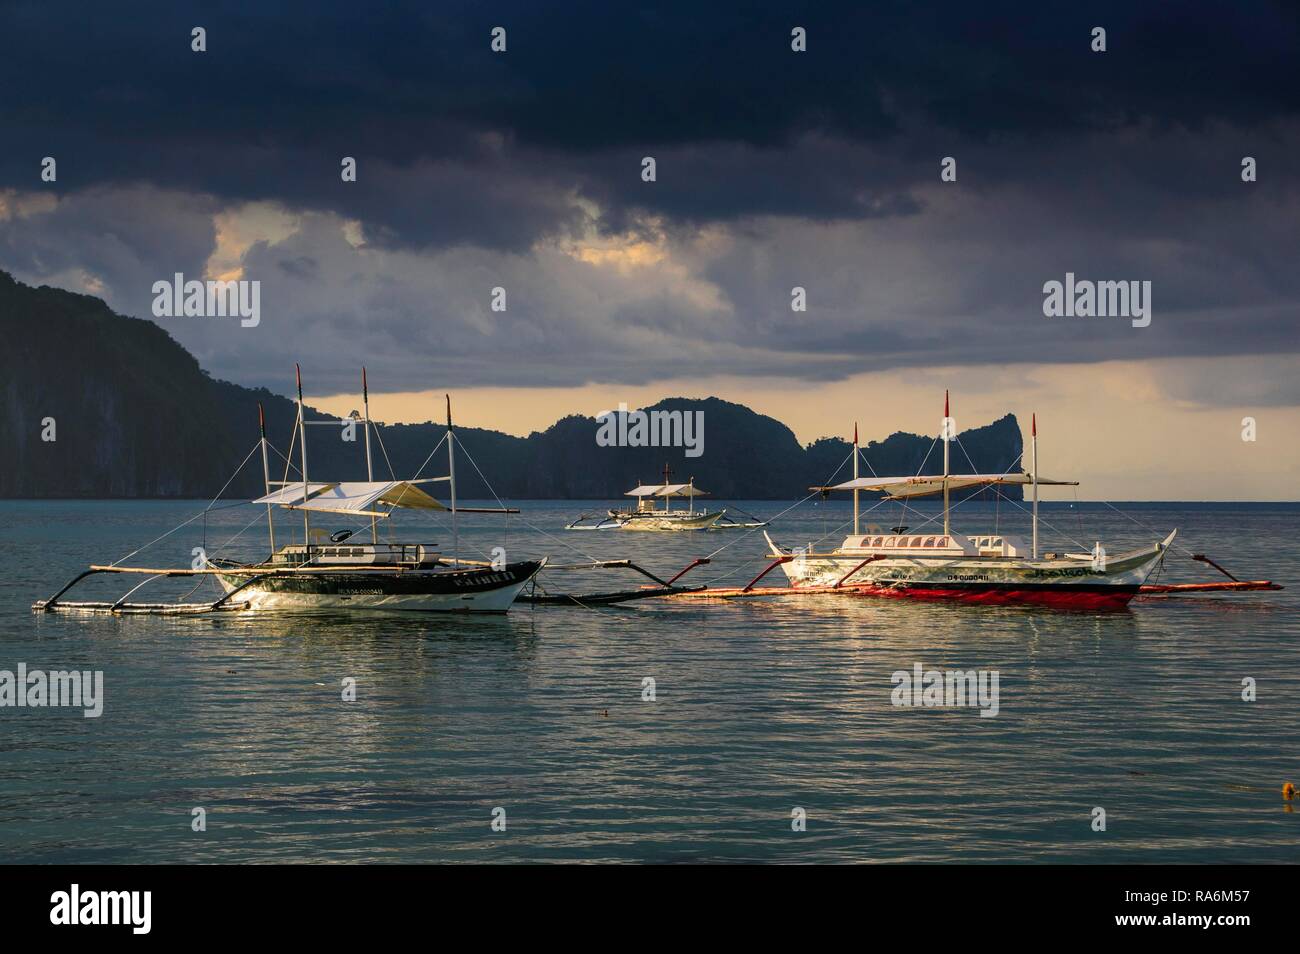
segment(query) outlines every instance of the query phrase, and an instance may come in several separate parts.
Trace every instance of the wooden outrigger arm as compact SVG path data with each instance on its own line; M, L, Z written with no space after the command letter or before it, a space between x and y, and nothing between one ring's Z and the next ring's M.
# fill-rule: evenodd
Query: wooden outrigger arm
M710 564L710 558L697 558L669 579L665 580L630 560L596 561L587 563L554 565L550 569L565 570L620 568L630 569L653 581L657 586L642 586L637 589L584 594L546 593L538 594L535 579L531 591L517 596L515 601L523 603L563 605L586 607L612 604L694 592L701 592L707 589L707 585L683 585L676 582L695 567Z
M773 570L785 563L794 559L793 555L784 555L778 557L763 570L739 591L741 593L747 593L751 591L758 582Z
M1205 563L1213 567L1234 582L1240 582L1237 578L1216 562L1204 554L1193 554L1190 558L1196 561Z
M679 579L691 570L698 566L707 565L712 561L708 558L697 558L668 580L666 585L671 586Z
M52 611L55 605L60 598L74 586L86 577L102 571L94 568L90 568L80 573L61 588L58 592L48 599L34 604L33 609L39 608L47 611Z
M885 558L883 555L872 555L863 560L847 573L840 578L833 584L832 588L837 589L844 585L847 580L868 564L877 560Z

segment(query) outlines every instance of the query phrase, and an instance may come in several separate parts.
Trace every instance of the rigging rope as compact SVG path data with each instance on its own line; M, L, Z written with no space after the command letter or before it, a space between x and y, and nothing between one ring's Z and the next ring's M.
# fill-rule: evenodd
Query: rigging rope
M737 543L764 528L751 528L729 542L708 554L704 559L711 559L733 544ZM820 491L814 491L771 518L767 523L772 523L789 512L816 496ZM830 485L853 456L853 449L841 462L825 483L826 487Z
M591 562L602 562L598 559L564 540L553 535L528 521L520 515L521 521L534 530L581 555ZM462 442L460 447L491 494L493 498L502 508L507 509L505 503L496 493L494 489Z
M1158 535L1162 532L1147 525L1116 508L1107 501L1098 501L1130 520L1148 532ZM1082 542L1049 523L1040 516L1039 523L1047 526L1084 550L1090 549L1087 544ZM994 484L994 490L998 497L1005 500L1012 505L1023 511L1032 515L1032 511L1022 506L1012 499L1003 495ZM973 472L977 470L959 439L956 439ZM1194 553L1178 544L1173 544L1172 547L1179 549L1190 557ZM1082 533L1082 524L1081 513L1076 508L1076 514L1080 528L1078 532ZM1017 463L1023 459L1023 450L1017 459ZM1003 471L1003 477L1011 471ZM1077 503L1077 487L1075 493Z
M244 467L260 445L260 442L252 450L227 481L218 495L206 508L180 524L146 544L132 551L109 565L115 566L148 548L180 529L201 518L206 522L207 514L215 502Z
M1151 527L1145 524L1128 514L1111 505L1108 501L1098 501L1130 520L1139 526L1151 533L1159 535L1162 531ZM1195 556L1192 550L1188 549L1180 544L1172 544L1171 547L1179 550L1191 558Z

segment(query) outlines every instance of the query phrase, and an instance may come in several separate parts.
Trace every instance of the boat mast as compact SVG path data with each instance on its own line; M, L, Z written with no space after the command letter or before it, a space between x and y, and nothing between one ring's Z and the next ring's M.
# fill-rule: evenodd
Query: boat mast
M694 480L693 476L689 478L689 495L688 499L689 503L688 510L688 514L693 514L694 486L693 482Z
M671 498L668 492L668 488L671 471L667 461L664 466L663 476L664 482L665 514L671 510Z
M948 479L950 472L949 464L950 436L951 429L948 391L945 389L945 405L943 425L944 455L943 507L944 527L944 536L950 535L949 513L949 484Z
M447 431L449 470L450 498L452 511L453 553L453 562L458 565L458 540L457 507L454 453L453 447L454 437L449 393L446 397L447 413Z
M298 418L300 437L303 489L303 498L304 504L310 495L308 476L305 431L305 419L300 368L295 362L295 371L297 383L298 403ZM310 535L309 512L303 508L305 554L310 560Z
M1032 559L1038 559L1038 517L1039 501L1037 451L1036 418L1036 412L1031 418L1032 475L1033 493L1032 518Z
M268 448L263 405L258 401L260 440L264 477L265 493L269 496L271 492L269 474ZM268 530L271 553L275 554L275 545L272 504L267 503Z
M367 470L367 482L373 482L370 429L370 420L368 406L368 385L366 371L364 365L362 369L363 379L363 404L365 435L365 446ZM377 519L373 514L371 518L372 538L372 545L377 544Z
M857 422L855 422L853 445L853 478L855 482L859 479L859 462L858 457L859 439ZM859 501L860 490L855 486L853 492L853 532L856 537L860 533L859 522Z

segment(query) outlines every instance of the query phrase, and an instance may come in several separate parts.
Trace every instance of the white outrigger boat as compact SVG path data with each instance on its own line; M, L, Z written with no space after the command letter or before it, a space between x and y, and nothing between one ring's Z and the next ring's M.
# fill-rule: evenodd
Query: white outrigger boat
M1147 546L1109 557L1100 543L1089 553L1049 552L1040 554L1038 536L1038 487L1045 485L1077 485L1077 481L1051 480L1038 475L1036 414L1031 427L1032 473L954 474L950 472L949 445L954 435L945 394L943 474L928 476L898 477L861 477L858 470L859 447L855 428L852 481L809 489L826 495L837 490L853 493L853 532L831 551L782 548L765 533L774 562L768 569L780 566L793 589L850 588L874 595L953 600L976 603L1032 603L1085 608L1112 608L1126 606L1161 564L1177 532ZM1029 544L1012 534L960 533L950 526L950 492L1000 485L1027 485L1033 487L1032 538ZM908 533L905 526L886 533L861 531L859 497L863 491L884 493L889 501L943 494L943 530Z
M223 610L268 611L334 610L505 613L547 559L495 564L458 558L458 513L518 513L512 509L465 508L457 505L454 449L457 440L451 419L450 398L447 403L448 475L440 477L379 481L373 479L367 385L363 368L363 393L367 481L320 482L309 480L305 420L300 372L295 433L301 451L301 480L271 481L264 415L259 404L263 477L267 493L251 503L266 506L270 557L251 563L206 558L195 568L158 569L94 564L48 600L37 602L32 609L127 613L197 613ZM432 543L380 543L377 524L399 508L450 512L453 543L451 557L441 554ZM128 603L129 597L153 578L213 575L225 594L209 603ZM60 598L81 579L96 573L142 574L149 577L116 602L63 602ZM339 530L320 543L310 541L325 534L311 527L311 517L320 513L370 518L370 542L361 545L350 540L355 530ZM275 547L274 508L299 511L303 519L304 543ZM450 507L428 494L421 486L446 481Z
M591 514L584 514L566 526L565 530L625 530L645 532L670 532L721 529L735 529L765 526L765 522L740 523L727 516L727 509L695 512L694 499L701 496L708 496L708 492L695 487L693 477L686 483L670 483L670 467L665 463L663 484L638 485L624 495L636 498L635 509L611 509L593 523ZM684 498L688 500L687 510L672 511L671 500ZM664 500L663 510L655 506L656 500Z

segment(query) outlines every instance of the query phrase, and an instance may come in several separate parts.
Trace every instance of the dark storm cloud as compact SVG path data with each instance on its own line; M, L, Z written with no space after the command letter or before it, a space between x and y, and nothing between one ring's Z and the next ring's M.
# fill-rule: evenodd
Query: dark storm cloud
M625 226L636 209L697 221L771 212L848 219L917 211L909 186L932 175L936 157L1001 136L1037 140L1143 125L1196 127L1214 120L1249 126L1296 114L1300 104L1293 59L1300 40L1298 7L1283 3L1088 4L1088 10L1019 3L657 5L497 3L410 4L211 5L189 12L169 2L62 7L27 4L6 7L0 64L1 185L30 188L41 156L59 156L61 188L137 180L234 199L270 199L362 219L376 240L411 245L470 243L521 250L538 237L581 226L561 197L573 189L600 202L610 228ZM809 135L815 142L890 143L891 169L860 168L851 149L798 149ZM665 161L656 189L646 189L637 174L643 153ZM341 188L338 162L346 154L362 162L358 184ZM809 29L809 54L791 55L788 31L796 23ZM1109 51L1102 57L1088 51L1089 30L1099 23L1107 27ZM494 25L508 28L509 52L495 56L487 46ZM195 24L208 29L208 53L191 53L188 33Z
M298 7L137 3L126 9L11 4L0 11L0 189L59 201L53 210L0 216L0 264L28 280L82 281L127 314L147 315L154 279L201 272L217 238L213 215L266 199L301 217L291 238L257 242L241 254L246 277L263 281L265 319L259 332L177 320L162 322L217 375L275 385L295 359L312 365L319 387L352 387L359 340L394 387L632 383L721 372L831 379L866 370L945 363L1077 361L1295 351L1299 212L1300 85L1294 81L1300 7L1260 2L1054 5L1017 3L742 4L315 4ZM1043 318L1041 285L1070 271L1082 278L1152 280L1153 326ZM635 269L582 257L607 238L654 244L667 264ZM510 312L490 314L486 295L496 285L510 288ZM939 184L940 157L957 156L960 183ZM39 160L58 157L58 184L39 183ZM1260 182L1240 181L1241 156L1259 159ZM790 52L791 26L807 27L809 53ZM808 288L809 312L790 312L791 286ZM509 52L491 53L489 31L507 27ZM190 52L190 27L206 27L208 52ZM341 157L357 157L358 182L340 182ZM1108 52L1090 52L1090 29L1106 27ZM658 159L657 182L639 178L644 155ZM361 250L344 231L343 220L360 222Z

